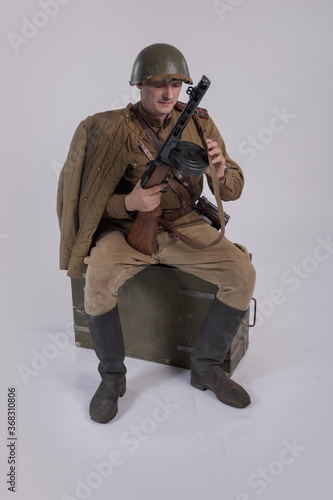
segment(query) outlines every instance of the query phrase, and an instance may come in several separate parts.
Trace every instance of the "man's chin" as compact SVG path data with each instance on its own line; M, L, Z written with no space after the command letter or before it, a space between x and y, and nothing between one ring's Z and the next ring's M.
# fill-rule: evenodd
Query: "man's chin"
M164 104L160 103L159 106L159 111L164 114L166 114L170 113L173 108L173 103Z

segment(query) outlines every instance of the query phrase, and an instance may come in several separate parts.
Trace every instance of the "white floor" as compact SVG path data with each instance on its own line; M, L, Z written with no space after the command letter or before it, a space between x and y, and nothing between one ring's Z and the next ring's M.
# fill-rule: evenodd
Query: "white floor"
M68 321L63 329L42 329L11 331L11 346L3 356L2 397L1 407L5 408L7 387L15 386L17 395L16 492L14 498L44 500L102 499L111 498L131 499L140 498L165 500L172 498L247 500L259 498L270 500L327 498L330 488L330 470L332 443L332 420L331 339L328 335L329 311L297 311L297 302L292 303L293 311L283 307L251 332L249 351L235 371L234 379L244 385L252 396L252 403L248 408L239 410L223 405L208 391L202 392L190 387L188 370L127 358L128 386L126 395L120 399L118 416L110 423L105 425L92 422L87 413L89 402L99 382L95 352L75 347L71 324L70 308L65 307L66 297L59 307L65 311ZM6 441L6 421L1 426L2 441L1 488L7 498L13 498L12 493L6 490L5 475L8 471ZM18 310L14 325L23 322Z

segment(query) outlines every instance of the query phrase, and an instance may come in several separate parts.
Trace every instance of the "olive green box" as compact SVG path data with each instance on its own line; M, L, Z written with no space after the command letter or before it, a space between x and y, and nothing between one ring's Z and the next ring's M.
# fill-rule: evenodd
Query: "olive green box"
M119 311L123 332L126 356L189 369L191 351L194 345L202 324L208 312L217 290L216 286L192 275L171 267L160 265L153 265L140 272L122 286L119 291ZM84 277L80 279L71 279L73 303L75 342L78 347L93 348L92 341L85 319L84 308L84 287L85 281ZM247 350L249 341L248 311L230 348L226 359L223 365L224 370L231 375Z

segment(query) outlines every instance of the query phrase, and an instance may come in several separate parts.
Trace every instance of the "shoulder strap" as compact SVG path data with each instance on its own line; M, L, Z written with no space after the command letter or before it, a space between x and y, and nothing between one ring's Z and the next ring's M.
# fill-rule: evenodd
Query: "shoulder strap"
M201 117L199 118L208 119L209 117L208 112L207 110L203 108L197 107L196 112L195 112L197 116ZM186 104L182 102L178 101L177 102L175 106L181 111L185 108Z

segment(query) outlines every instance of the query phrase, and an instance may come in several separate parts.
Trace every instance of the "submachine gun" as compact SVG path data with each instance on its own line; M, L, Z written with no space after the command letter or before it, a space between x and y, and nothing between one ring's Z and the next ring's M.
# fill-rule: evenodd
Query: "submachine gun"
M142 188L150 188L167 181L169 171L173 168L183 175L196 177L202 175L209 165L209 159L207 150L189 141L180 141L181 136L184 129L191 118L194 114L201 100L207 91L211 82L204 74L196 87L189 87L186 91L190 97L186 105L155 158L146 164L146 170L141 179L141 184ZM135 249L146 255L152 255L155 249L158 229L158 221L162 212L160 205L157 208L149 212L137 212L136 217L127 238L128 243Z

